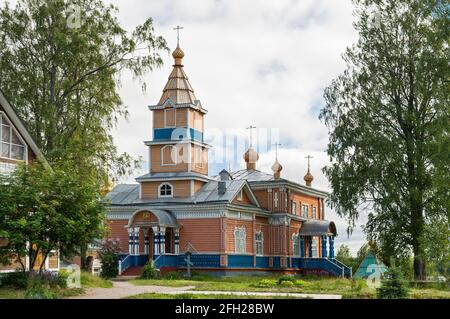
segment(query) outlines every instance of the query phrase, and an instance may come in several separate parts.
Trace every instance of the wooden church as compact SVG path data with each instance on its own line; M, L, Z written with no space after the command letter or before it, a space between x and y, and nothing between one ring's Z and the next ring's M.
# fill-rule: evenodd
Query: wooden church
M119 238L122 253L119 269L121 274L137 274L148 261L152 260L161 271L186 270L188 253L192 269L226 275L239 273L274 272L307 274L311 273L351 277L351 270L334 258L334 239L337 234L335 224L325 219L325 200L327 193L312 187L313 177L308 169L304 185L281 177L282 166L276 161L270 174L257 170L258 154L251 146L244 155L246 169L232 172L224 170L217 176L208 176L208 151L211 147L204 142L204 119L207 111L196 97L183 67L184 53L178 44L172 55L174 59L173 69L157 104L149 107L153 114L153 140L144 142L148 149L150 167L148 173L135 179L139 184L118 184L107 196L110 201L107 217L110 229L109 238Z

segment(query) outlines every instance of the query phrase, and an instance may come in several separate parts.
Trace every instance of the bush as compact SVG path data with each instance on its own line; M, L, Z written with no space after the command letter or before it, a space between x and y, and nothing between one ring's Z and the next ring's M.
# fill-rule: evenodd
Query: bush
M0 278L0 287L7 287L20 289L24 289L27 287L28 277L28 273L20 271L15 272L3 274L2 274Z
M391 266L384 274L384 279L381 283L381 287L377 289L377 297L381 299L402 299L407 298L408 292L407 285L403 278L400 270L394 266Z
M252 284L253 287L260 288L269 288L274 287L278 284L277 283L275 280L271 279L262 279L257 282L258 283Z
M301 286L299 287L304 286L306 285L306 282L302 280L296 280L295 283L296 286Z
M292 282L290 283L295 284L296 280L295 277L291 276L282 276L278 278L278 284L281 285L282 283L287 281L288 282Z
M118 273L119 251L120 253L119 241L112 239L107 239L102 241L101 248L99 252L99 257L102 263L102 267L100 275L104 278L113 278L117 277Z
M57 299L57 294L49 289L44 287L39 287L41 288L35 288L27 289L24 297L27 299Z
M281 281L281 283L279 285L283 287L288 287L286 288L294 287L294 282L290 281Z
M142 279L153 279L157 277L158 273L157 269L155 267L153 261L150 261L146 263L146 264L143 268Z

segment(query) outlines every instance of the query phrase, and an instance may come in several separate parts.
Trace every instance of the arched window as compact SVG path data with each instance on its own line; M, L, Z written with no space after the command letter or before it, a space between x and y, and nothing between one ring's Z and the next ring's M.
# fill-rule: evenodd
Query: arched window
M262 231L260 231L255 233L255 241L256 255L263 255L263 235Z
M173 188L171 184L168 183L164 183L159 186L159 197L173 197Z
M178 161L178 157L177 148L171 145L167 145L161 148L161 165L164 166L172 165L176 165Z
M235 227L234 233L235 243L235 252L238 253L245 253L246 251L246 230L244 226L240 226L242 227Z
M300 237L298 233L294 233L292 236L292 242L293 252L293 256L300 256Z

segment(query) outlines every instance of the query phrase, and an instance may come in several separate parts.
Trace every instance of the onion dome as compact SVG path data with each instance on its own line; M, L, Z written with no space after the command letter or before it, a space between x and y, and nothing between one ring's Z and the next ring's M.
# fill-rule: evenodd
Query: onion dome
M277 161L279 160L277 158L274 164L273 164L271 168L274 173L274 177L275 179L279 179L281 175L281 172L283 168L281 164Z
M313 175L311 174L309 168L308 171L304 177L305 183L306 181L306 186L307 186L311 187L312 183L312 182L314 179Z
M255 170L256 168L256 162L257 162L259 158L259 154L252 148L249 148L244 155L244 159L247 164L247 170Z
M175 65L182 65L182 58L184 57L184 53L178 45L177 45L176 49L173 51L172 55L175 60Z

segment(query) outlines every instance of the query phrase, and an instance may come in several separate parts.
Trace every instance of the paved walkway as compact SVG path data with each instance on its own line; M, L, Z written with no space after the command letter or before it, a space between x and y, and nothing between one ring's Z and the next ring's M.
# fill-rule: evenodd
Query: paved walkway
M113 288L90 288L86 289L86 293L83 295L72 297L74 299L119 299L139 294L146 293L180 294L219 294L245 296L259 296L263 297L274 296L302 298L323 299L341 299L341 295L319 294L284 293L262 292L212 291L193 291L194 286L175 287L159 286L150 285L148 286L137 286L125 281L113 281Z

